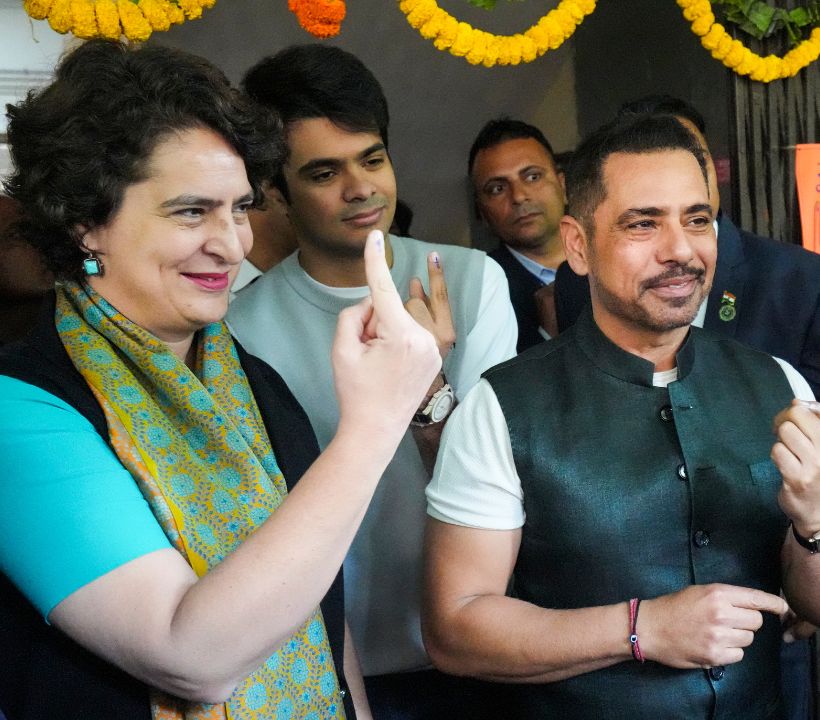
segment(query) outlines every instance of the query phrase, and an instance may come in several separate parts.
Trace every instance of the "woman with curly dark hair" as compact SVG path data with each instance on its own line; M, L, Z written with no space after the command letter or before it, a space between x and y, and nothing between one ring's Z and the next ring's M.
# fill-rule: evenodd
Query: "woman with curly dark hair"
M5 188L25 208L21 232L41 253L59 281L45 317L25 341L0 352L0 639L0 706L9 719L318 718L369 716L352 652L343 657L346 644L339 568L379 479L440 364L433 338L407 316L390 280L380 236L373 234L365 251L373 298L340 317L333 358L341 414L337 436L321 457L305 415L275 371L239 347L223 324L230 285L252 241L247 214L261 196L261 183L275 174L280 152L280 130L238 95L219 71L200 58L158 47L131 48L96 40L74 50L59 66L53 84L9 109L9 136L15 169Z

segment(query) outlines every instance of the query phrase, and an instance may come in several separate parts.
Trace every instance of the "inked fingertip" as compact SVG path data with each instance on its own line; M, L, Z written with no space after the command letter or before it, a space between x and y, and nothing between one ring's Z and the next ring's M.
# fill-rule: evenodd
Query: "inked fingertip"
M384 238L383 234L381 230L374 230L369 233L368 238L373 244L380 252L384 252Z
M438 269L440 269L441 265L439 253L434 251L430 253L430 259L436 267Z

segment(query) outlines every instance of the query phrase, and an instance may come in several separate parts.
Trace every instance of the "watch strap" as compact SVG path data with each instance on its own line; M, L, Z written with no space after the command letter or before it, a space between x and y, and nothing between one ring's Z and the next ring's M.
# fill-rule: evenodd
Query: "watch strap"
M797 532L793 523L792 522L791 527L793 535L798 544L807 549L812 554L817 553L820 549L820 532L815 534L808 538L803 537Z

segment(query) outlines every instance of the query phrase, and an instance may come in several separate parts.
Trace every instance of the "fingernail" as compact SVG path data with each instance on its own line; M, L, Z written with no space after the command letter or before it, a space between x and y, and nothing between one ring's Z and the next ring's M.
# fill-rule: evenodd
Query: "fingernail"
M432 260L436 268L440 269L440 258L438 253L434 251L431 255Z
M384 247L383 235L381 231L375 230L373 231L374 237L374 241L375 245L378 250L383 251Z

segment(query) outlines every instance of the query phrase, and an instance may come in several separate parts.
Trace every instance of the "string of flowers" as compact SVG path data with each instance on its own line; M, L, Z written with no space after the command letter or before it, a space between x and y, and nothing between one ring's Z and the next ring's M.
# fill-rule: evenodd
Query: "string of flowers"
M166 31L171 25L201 17L203 9L212 8L216 0L24 0L23 7L30 17L38 20L47 19L51 28L60 33L72 32L76 36L84 39L100 37L116 40L123 36L132 41L144 41L155 31Z
M346 14L346 6L344 0L288 0L288 7L296 16L301 27L308 32L318 38L326 38L336 36L340 31L342 22Z
M739 75L748 75L752 80L766 83L776 80L794 76L803 69L820 57L820 28L816 27L812 30L810 36L783 56L770 55L763 57L753 52L740 41L732 38L722 25L717 23L710 0L677 0L678 5L683 9L684 17L690 22L693 33L701 38L701 45L711 52L712 56Z
M549 12L523 33L508 36L498 35L474 28L467 23L459 21L437 5L436 0L399 0L399 7L406 16L408 23L426 39L433 41L436 48L464 58L472 64L490 67L497 65L516 65L522 62L530 62L550 50L556 50L571 36L586 16L594 11L597 0L562 0L557 7Z

